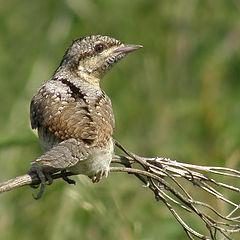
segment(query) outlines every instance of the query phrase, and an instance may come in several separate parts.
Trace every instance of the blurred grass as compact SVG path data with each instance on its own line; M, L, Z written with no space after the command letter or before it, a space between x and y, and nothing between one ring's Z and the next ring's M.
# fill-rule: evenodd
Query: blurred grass
M42 153L37 138L30 128L29 119L29 105L31 98L43 82L49 78L58 65L66 48L73 39L92 34L110 35L126 43L141 44L145 47L123 60L105 77L102 86L112 100L116 117L115 138L136 153L149 156L165 156L182 161L198 164L228 166L239 168L240 120L240 29L240 3L236 0L180 0L172 1L142 0L122 1L86 0L76 1L72 0L52 1L17 0L5 1L1 0L0 11L0 100L1 104L0 127L0 182L25 173L29 166L29 162ZM40 201L35 201L31 198L32 188L23 188L0 196L0 230L2 239L110 239L161 239L187 239L181 227L176 223L165 208L154 201L152 195L131 176L112 173L109 178L94 186L84 177L80 177L76 187L68 186L60 181L53 184Z

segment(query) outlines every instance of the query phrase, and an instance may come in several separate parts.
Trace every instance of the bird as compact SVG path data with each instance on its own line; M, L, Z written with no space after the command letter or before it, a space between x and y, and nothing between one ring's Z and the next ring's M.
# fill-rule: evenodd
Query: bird
M51 173L59 171L63 172L63 179L70 183L76 183L64 175L67 171L76 174L82 174L87 176L92 179L93 183L98 182L104 175L107 176L112 158L114 154L114 145L113 134L115 126L115 120L111 100L101 88L100 84L103 77L119 60L123 58L130 53L143 47L139 45L125 44L120 41L108 36L96 35L92 35L74 40L71 45L67 48L59 66L50 79L43 84L31 101L30 108L30 117L32 129L36 129L38 133L39 141L44 153L35 159L32 163L29 173L36 173L41 183L41 189L35 199L39 199L42 195L47 181L52 184Z

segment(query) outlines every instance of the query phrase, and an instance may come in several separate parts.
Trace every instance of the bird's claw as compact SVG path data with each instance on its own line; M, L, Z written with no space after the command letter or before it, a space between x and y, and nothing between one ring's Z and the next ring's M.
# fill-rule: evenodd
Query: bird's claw
M92 183L97 183L101 180L104 175L107 177L108 175L108 171L106 170L102 170L98 172L97 173L97 174L93 176L89 177L92 181Z
M33 187L31 188L38 188L39 186L40 185L40 189L39 193L35 196L33 194L33 198L37 200L41 198L45 190L45 186L47 185L51 185L53 182L53 178L51 176L50 172L49 172L41 166L40 166L35 163L33 163L33 164L29 171L28 172L29 176L30 175L36 174L40 181L40 184L33 184L29 186Z
M61 171L62 175L62 179L65 181L69 184L74 184L75 186L76 182L76 181L69 178L66 174L66 170L63 170Z

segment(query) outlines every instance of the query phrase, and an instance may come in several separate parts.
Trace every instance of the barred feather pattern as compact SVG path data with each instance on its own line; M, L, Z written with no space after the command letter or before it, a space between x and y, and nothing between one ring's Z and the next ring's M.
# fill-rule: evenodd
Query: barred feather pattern
M92 85L84 81L79 80L75 82L74 79L69 78L54 77L43 85L32 100L30 108L31 116L31 124L33 129L37 128L42 132L48 133L52 134L52 142L49 146L50 149L54 144L54 140L57 143L67 139L73 138L79 141L83 146L90 147L103 147L107 145L113 133L114 127L114 118L111 101L110 99L100 87ZM49 150L45 147L42 147L46 150Z

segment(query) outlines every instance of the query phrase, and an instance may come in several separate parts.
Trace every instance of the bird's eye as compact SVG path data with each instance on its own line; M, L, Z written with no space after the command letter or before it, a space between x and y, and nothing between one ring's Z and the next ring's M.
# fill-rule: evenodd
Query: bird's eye
M100 52L104 49L104 45L100 43L99 43L95 45L95 48L94 46L95 51Z

